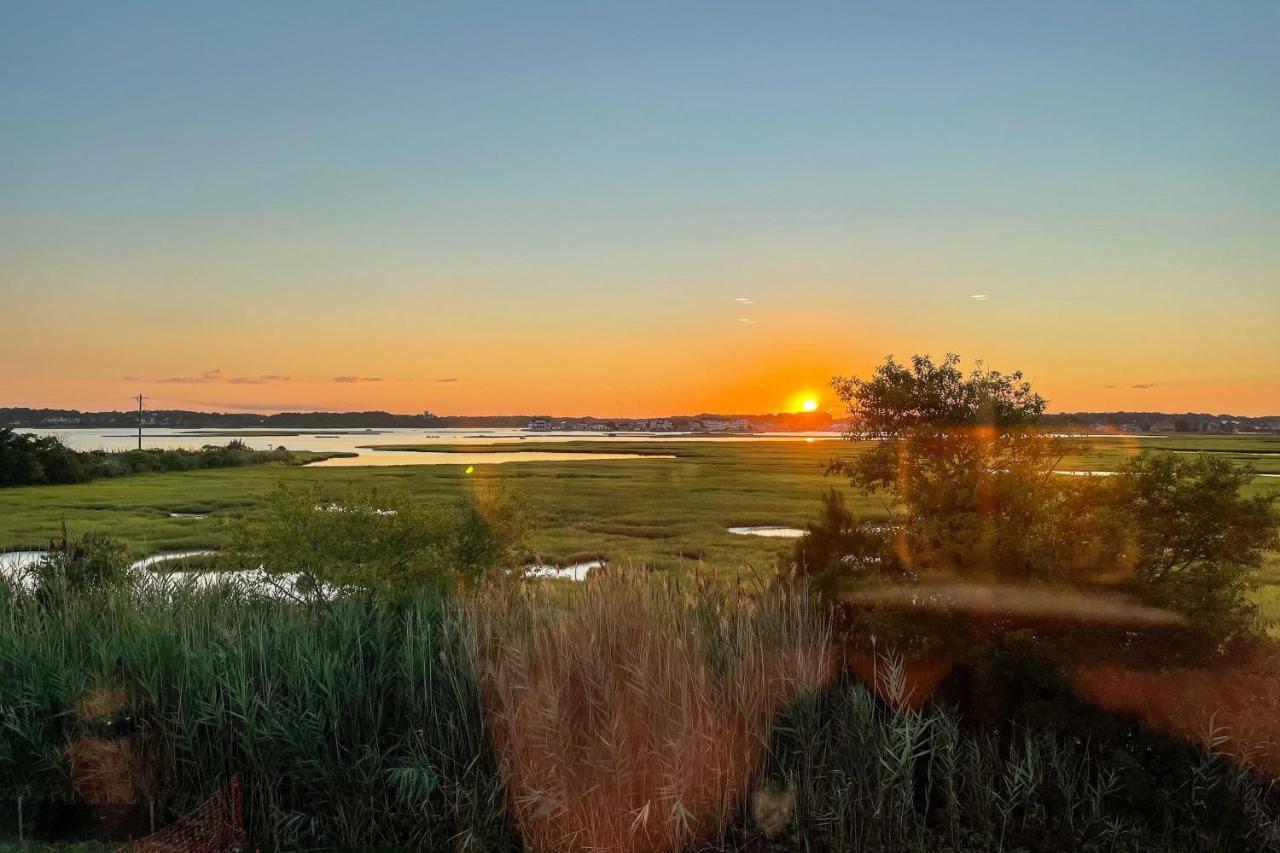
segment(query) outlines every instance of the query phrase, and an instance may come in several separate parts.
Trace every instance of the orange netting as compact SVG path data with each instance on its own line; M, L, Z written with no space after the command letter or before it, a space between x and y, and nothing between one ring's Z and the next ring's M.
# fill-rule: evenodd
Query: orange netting
M246 841L244 829L241 793L238 778L233 776L227 784L197 808L164 828L121 848L129 853L227 853L243 849Z

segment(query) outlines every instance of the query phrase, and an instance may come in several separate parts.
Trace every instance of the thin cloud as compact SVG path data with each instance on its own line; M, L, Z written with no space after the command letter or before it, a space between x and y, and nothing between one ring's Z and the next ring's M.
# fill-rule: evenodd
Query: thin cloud
M242 376L232 377L226 380L229 384L254 385L273 384L291 381L292 377L272 374L267 374L256 376Z
M1118 385L1114 384L1105 384L1100 387L1107 389L1115 389L1119 387Z
M132 375L126 375L122 377L120 381L129 382L134 382L139 380L139 377Z
M737 304L746 305L754 305L754 300L748 297L739 297L734 300Z
M985 302L990 300L990 296L986 294L974 294L970 296L971 300L977 301L981 301Z
M1156 387L1157 383L1152 382L1150 383L1137 383L1130 386L1131 389L1140 390L1147 390Z
M214 369L203 373L197 376L180 376L160 378L154 381L164 384L199 384L216 382L221 380L221 375L222 371L219 369Z
M439 378L433 381L437 383L455 383L459 382L459 378L454 378Z
M330 381L337 383L354 383L377 382L383 381L383 377L351 376L336 376Z
M754 319L746 318L738 318L737 322L744 324L750 325L755 323Z

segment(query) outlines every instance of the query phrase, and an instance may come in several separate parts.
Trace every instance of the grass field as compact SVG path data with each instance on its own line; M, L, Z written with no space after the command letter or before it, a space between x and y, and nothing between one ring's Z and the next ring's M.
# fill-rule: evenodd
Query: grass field
M721 574L771 569L789 546L788 541L730 534L726 526L802 525L817 513L819 492L844 482L823 475L824 464L834 456L858 453L861 445L838 440L784 441L764 439L738 442L629 442L624 446L597 439L569 442L538 450L675 454L675 459L574 462L527 462L476 466L471 474L461 465L313 469L274 466L145 475L78 485L13 488L0 491L0 550L43 547L66 526L72 534L101 529L121 538L139 555L161 550L220 546L226 533L222 521L238 513L251 512L279 485L319 486L329 494L372 489L402 491L441 500L500 481L522 494L532 514L531 554L553 564L603 557L615 563L631 561L666 570L694 566L700 559ZM1064 460L1064 470L1110 470L1141 449L1221 452L1240 462L1252 462L1260 472L1280 473L1280 436L1178 436L1090 439L1088 453ZM878 497L848 493L852 509L865 516L883 516L886 508ZM1280 478L1258 477L1251 488L1280 492ZM208 512L205 519L170 518L170 512ZM1279 558L1269 566L1266 580L1280 583ZM467 453L512 449L507 445L465 447ZM423 444L396 448L441 451L458 447ZM1279 589L1272 604L1280 611Z

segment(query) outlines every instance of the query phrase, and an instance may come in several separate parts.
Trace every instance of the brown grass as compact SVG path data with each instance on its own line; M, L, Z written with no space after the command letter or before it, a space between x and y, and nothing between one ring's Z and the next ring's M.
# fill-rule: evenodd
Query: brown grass
M538 592L506 589L480 601L470 645L482 686L487 723L506 782L510 808L529 851L607 851L634 853L674 850L715 833L739 808L751 790L774 714L784 702L824 681L830 667L826 630L800 603L778 596L756 607L724 606L632 572L596 574L553 616Z

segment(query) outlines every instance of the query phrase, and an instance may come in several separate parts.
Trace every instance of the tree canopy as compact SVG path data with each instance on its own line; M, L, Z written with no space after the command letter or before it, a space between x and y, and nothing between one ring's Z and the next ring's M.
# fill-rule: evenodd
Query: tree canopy
M1039 426L1047 403L1018 372L1003 374L980 363L966 374L953 353L937 364L927 356L915 356L908 367L888 357L868 379L837 377L832 384L847 409L855 452L830 462L829 472L847 477L856 490L885 496L890 523L875 526L854 520L836 493L825 496L821 516L795 548L796 569L817 577L820 589L834 591L869 581L929 579L1104 584L1130 589L1145 599L1185 614L1192 622L1225 638L1249 629L1255 615L1247 594L1265 549L1277 547L1280 522L1275 497L1245 495L1253 470L1209 455L1139 454L1108 476L1064 476L1058 469L1065 457L1083 449L1078 439Z

